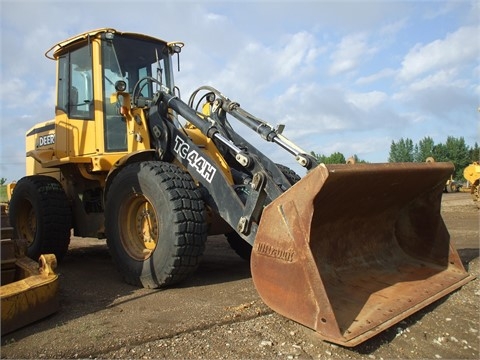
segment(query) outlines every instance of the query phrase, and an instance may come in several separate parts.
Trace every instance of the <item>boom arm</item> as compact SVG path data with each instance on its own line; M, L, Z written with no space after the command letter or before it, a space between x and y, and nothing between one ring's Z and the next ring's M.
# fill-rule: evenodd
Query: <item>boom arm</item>
M197 89L192 95L189 102L192 107L194 97L198 91L203 90L209 91L216 95L216 99L213 104L213 109L218 111L220 109L234 117L248 127L259 134L263 139L269 142L274 142L295 156L295 160L303 167L309 170L317 166L318 164L314 158L302 149L282 135L283 125L276 128L251 114L242 108L239 103L232 101L216 89L209 86L204 86Z
M263 207L275 199L291 186L289 182L273 162L251 146L246 151L243 145L248 144L245 140L241 148L221 133L232 134L226 129L222 128L222 124L201 115L177 97L162 91L149 109L149 129L161 157L170 154L182 163L195 180L200 184L205 191L203 196L208 205L216 212L249 243L253 245ZM225 146L234 157L241 169L251 175L248 179L247 190L240 196L228 181L217 164L204 155L204 151L169 120L169 109L173 110L197 128L207 137Z

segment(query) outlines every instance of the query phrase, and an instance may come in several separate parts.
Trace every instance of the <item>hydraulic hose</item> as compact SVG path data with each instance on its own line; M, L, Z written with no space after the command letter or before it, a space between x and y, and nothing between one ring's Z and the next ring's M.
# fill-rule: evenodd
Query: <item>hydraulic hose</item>
M164 102L166 106L172 109L176 112L181 116L191 123L197 128L205 135L211 139L218 131L214 124L207 120L199 116L197 112L188 105L178 98L177 96L171 95L163 91L160 100Z
M247 154L222 135L218 129L211 121L202 117L192 108L177 97L164 92L163 91L159 100L165 104L166 108L171 108L181 116L191 123L197 128L206 136L213 139L217 139L229 148L235 153L236 160L242 165L246 167L250 166L251 160Z

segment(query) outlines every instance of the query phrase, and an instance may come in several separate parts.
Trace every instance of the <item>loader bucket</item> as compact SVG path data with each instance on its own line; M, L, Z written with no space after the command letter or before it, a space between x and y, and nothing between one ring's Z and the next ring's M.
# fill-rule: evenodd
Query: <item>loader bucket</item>
M314 330L322 339L345 346L354 346L368 339L473 279L465 270L455 249L451 246L449 234L440 213L442 191L454 167L449 163L390 163L386 164L320 165L264 209L252 252L251 263L252 277L257 290L264 302L275 311Z

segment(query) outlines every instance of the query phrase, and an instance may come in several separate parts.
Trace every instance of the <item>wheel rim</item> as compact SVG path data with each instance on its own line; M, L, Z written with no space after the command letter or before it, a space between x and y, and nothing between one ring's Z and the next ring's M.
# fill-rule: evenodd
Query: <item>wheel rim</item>
M25 200L20 207L21 210L18 215L16 222L17 232L19 237L25 239L29 247L34 241L36 232L36 216L33 208L31 203Z
M144 195L137 195L132 197L121 207L119 219L120 233L122 243L124 248L132 258L142 261L150 257L156 247L157 243L159 227L158 218L155 209L151 203Z

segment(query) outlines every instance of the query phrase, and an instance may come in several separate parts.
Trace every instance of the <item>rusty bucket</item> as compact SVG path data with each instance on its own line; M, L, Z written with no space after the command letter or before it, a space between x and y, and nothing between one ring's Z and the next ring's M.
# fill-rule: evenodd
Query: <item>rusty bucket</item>
M442 192L446 181L454 169L451 163L389 163L385 164L320 165L264 209L252 252L251 267L254 284L263 301L276 312L314 330L322 339L345 346L354 346L375 335L473 279L465 270L456 251L450 244L450 237L440 213Z

